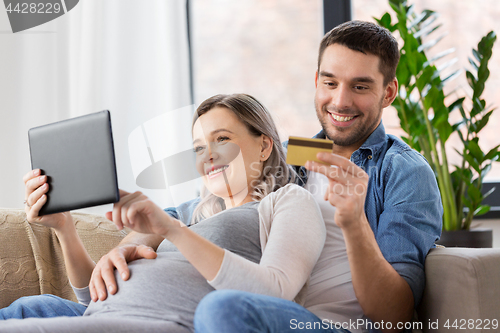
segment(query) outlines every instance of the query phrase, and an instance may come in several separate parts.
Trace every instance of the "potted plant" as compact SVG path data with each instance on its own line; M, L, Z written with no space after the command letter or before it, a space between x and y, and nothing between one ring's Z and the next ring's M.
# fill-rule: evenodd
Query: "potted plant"
M476 49L472 50L473 58L468 58L472 69L465 72L472 95L459 98L449 103L443 90L445 85L460 74L458 70L444 78L440 77L443 70L453 64L453 60L437 68L435 62L453 52L453 50L442 52L429 59L425 53L443 37L429 40L428 36L439 28L435 23L438 13L427 9L420 13L416 13L412 4L408 5L406 0L388 0L395 13L395 20L387 12L376 22L392 32L398 32L403 42L400 51L400 60L397 70L397 77L399 84L399 94L394 103L402 128L406 134L403 140L425 156L435 173L443 204L443 238L447 246L453 245L445 240L450 237L470 239L474 233L469 232L473 217L484 214L489 211L490 207L481 203L493 190L483 195L482 190L484 178L490 170L492 163L500 158L499 145L486 152L480 147L478 134L486 126L493 111L481 97L489 74L488 66L496 36L494 32L489 33L481 39ZM462 146L455 149L461 157L461 162L457 165L450 165L447 158L446 143L454 131L460 138ZM478 237L487 239L485 244L477 246L469 243L459 243L455 246L484 247L492 247L491 229L486 234ZM450 123L450 114L458 112L462 115L457 123Z

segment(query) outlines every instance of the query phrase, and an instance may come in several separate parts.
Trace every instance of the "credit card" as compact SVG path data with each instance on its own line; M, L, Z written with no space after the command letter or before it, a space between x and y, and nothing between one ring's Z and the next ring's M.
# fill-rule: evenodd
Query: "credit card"
M290 136L288 143L286 163L298 166L304 166L308 160L315 161L321 163L323 163L316 158L316 154L319 152L332 152L333 146L333 141L325 139L315 139L298 137Z

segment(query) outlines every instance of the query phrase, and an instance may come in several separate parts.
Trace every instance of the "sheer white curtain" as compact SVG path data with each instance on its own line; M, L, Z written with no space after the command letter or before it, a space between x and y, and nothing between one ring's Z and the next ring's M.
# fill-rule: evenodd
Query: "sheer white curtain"
M0 207L22 208L24 198L24 185L21 178L30 168L29 148L27 134L29 128L68 118L108 109L111 113L120 188L130 191L141 190L161 206L165 207L175 204L170 191L141 189L136 184L129 154L129 135L147 121L173 110L190 106L186 0L108 0L104 1L84 0L68 13L46 24L15 34L11 32L6 12L0 9ZM190 140L190 121L168 123L164 130L177 135L168 135L174 141L165 144L176 145L175 139L185 146L186 140ZM109 209L109 205L86 210L95 213L102 213ZM195 189L189 189L188 193L195 195Z

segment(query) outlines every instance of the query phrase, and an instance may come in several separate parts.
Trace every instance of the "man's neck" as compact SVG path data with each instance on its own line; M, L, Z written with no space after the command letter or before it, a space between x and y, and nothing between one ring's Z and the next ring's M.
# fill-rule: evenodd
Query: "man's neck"
M350 159L352 154L361 146L361 144L353 146L350 146L348 147L336 145L334 144L333 146L332 153L339 155L346 158L346 159Z

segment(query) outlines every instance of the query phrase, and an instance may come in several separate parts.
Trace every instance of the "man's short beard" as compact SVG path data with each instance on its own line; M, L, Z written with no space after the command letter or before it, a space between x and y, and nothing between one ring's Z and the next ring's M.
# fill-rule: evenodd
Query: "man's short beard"
M361 127L357 127L350 135L346 137L339 135L336 137L331 133L328 132L328 124L332 124L331 123L328 118L328 112L322 108L318 113L318 108L315 102L315 107L316 113L325 134L329 139L333 141L335 145L346 147L353 145L361 140L365 139L368 130L370 135L380 122L379 120L376 124L369 124L374 126L374 128L368 129ZM347 129L341 127L337 127L337 132L341 132ZM381 99L378 106L381 111L382 107L383 99ZM348 114L360 114L355 112L351 112ZM325 117L320 117L320 115L323 116Z
M363 133L362 134L361 128L359 128L348 137L335 137L330 133L328 133L327 125L328 125L327 121L329 121L324 118L323 119L319 119L324 132L327 137L328 138L333 141L335 145L342 146L350 146L354 144L360 140Z

